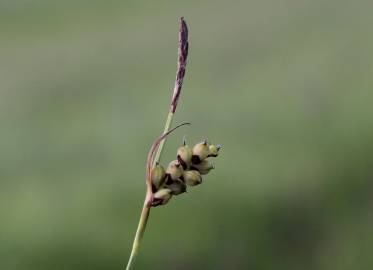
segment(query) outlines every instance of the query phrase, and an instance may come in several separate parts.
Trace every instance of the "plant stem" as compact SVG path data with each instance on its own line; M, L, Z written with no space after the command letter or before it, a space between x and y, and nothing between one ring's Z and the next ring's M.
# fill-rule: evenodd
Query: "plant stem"
M152 207L148 205L147 200L145 200L138 226L133 244L131 254L129 260L127 264L126 270L130 270L134 264L135 259L138 253L142 238L144 234L148 219L150 212L150 207Z
M155 166L157 162L160 162L161 154L163 150L163 149L166 139L162 140L158 148L154 158L153 167ZM167 117L163 133L164 134L168 132L172 123L172 120L174 115L175 114L170 111Z
M175 84L169 112L167 117L164 129L163 134L160 138L158 143L153 144L148 157L147 166L147 175L146 179L147 189L143 207L135 237L132 248L131 254L127 264L126 270L132 269L134 262L139 251L140 246L146 227L149 216L153 198L150 175L150 163L152 168L160 160L163 148L168 134L177 128L188 123L182 124L171 130L170 129L173 117L177 107L185 74L186 63L188 52L188 29L183 17L181 17L180 20L179 36L178 59L178 68L177 68ZM153 146L158 146L153 160L152 156L154 152Z
M151 190L147 189L146 197L145 198L144 203L139 222L135 237L133 244L131 253L127 265L126 270L130 270L134 264L135 259L138 254L141 241L145 231L148 219L150 213L151 203ZM153 168L157 162L159 162L163 148L166 138L164 138L160 143L156 152L152 166ZM174 113L169 112L164 129L163 134L165 134L169 131Z

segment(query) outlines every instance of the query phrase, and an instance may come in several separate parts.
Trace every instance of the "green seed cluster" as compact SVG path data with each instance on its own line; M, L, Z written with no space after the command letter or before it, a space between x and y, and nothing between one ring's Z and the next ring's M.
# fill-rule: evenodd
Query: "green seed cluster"
M195 186L202 183L202 175L208 174L214 167L213 163L207 158L212 157L217 157L221 146L207 143L207 141L202 142L197 144L192 148L184 143L177 151L177 159L170 162L166 169L162 165L158 164L151 170L151 177L153 193L153 197L152 206L157 206L166 204L170 200L173 195L179 195L187 191L187 186Z

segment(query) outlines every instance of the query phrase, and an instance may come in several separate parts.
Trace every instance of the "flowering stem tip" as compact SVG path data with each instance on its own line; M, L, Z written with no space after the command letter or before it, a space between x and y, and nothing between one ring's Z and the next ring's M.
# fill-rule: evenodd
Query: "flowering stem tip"
M215 167L210 159L218 156L221 146L209 143L205 140L191 147L186 143L185 136L182 144L176 151L176 159L172 161L165 167L162 166L160 161L161 155L167 136L173 132L178 128L185 125L190 125L190 123L182 123L171 129L172 120L178 104L185 74L188 52L188 29L185 21L183 17L180 18L179 39L177 69L174 89L166 122L163 133L153 143L149 151L146 164L146 175L145 179L146 185L146 194L138 226L133 244L132 249L127 265L126 270L132 269L135 259L138 254L149 216L151 207L155 207L165 205L170 201L172 197L185 193L189 187L193 187L202 183L202 176L207 174Z

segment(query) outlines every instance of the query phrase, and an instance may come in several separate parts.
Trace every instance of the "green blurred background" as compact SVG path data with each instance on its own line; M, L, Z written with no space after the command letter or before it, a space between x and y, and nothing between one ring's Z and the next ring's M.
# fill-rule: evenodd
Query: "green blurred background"
M178 18L185 15L190 31L190 52L186 78L175 122L190 121L193 126L180 129L170 137L162 160L164 164L173 159L185 133L193 144L204 138L223 145L222 154L216 161L216 169L205 178L204 184L152 211L141 252L136 265L140 269L373 269L373 74L372 1L277 0L261 1L176 1L0 0L0 270L123 269L128 257L144 196L144 165L149 146L163 129L174 81L176 65Z

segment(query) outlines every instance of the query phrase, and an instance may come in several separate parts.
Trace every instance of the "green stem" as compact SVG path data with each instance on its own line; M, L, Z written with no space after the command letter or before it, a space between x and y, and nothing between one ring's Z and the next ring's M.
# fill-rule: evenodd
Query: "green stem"
M135 259L138 254L142 238L144 234L148 219L150 212L150 207L152 207L148 205L147 199L145 199L144 205L142 210L141 215L136 233L132 248L131 254L129 260L127 264L126 270L130 270L133 267Z
M164 140L162 140L159 146L155 155L154 161L153 164L153 168L158 161L158 163L160 162L161 154L163 150L164 145L166 141L166 137ZM172 123L172 120L174 115L175 114L170 111L167 117L166 122L163 133L164 134L168 132Z
M150 212L151 207L149 203L152 194L149 192L152 192L148 190L146 196L140 218L138 226L133 244L131 253L127 265L126 270L130 270L133 267L135 259L138 254L142 238L144 234ZM159 162L166 139L165 137L161 142L158 148L154 159L153 166L158 162ZM172 121L174 113L170 111L167 117L165 126L163 134L167 133L169 131Z

